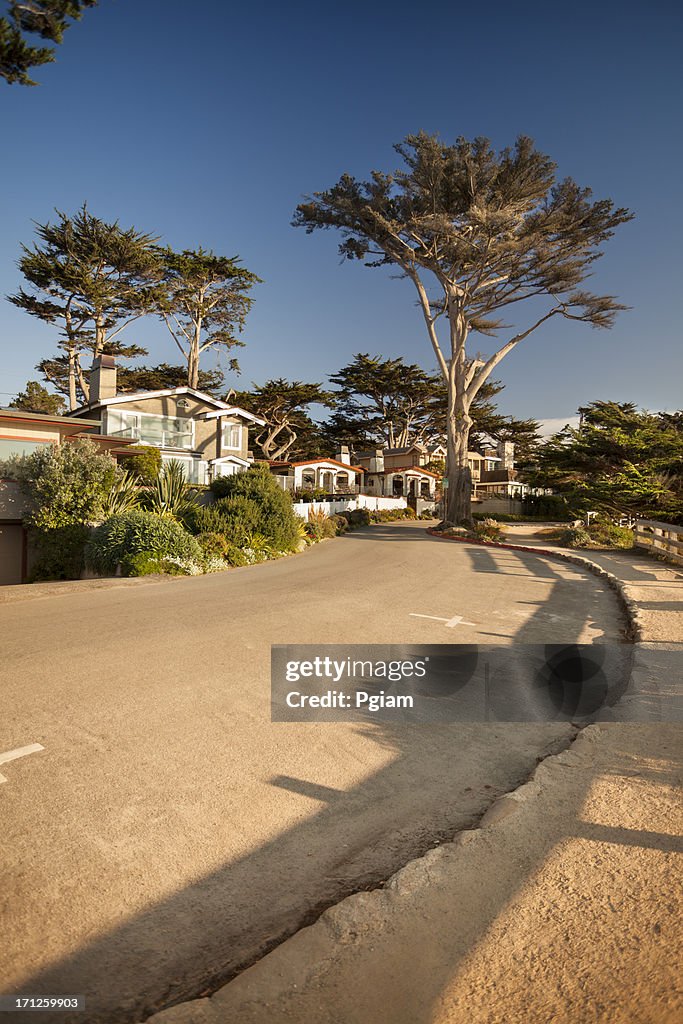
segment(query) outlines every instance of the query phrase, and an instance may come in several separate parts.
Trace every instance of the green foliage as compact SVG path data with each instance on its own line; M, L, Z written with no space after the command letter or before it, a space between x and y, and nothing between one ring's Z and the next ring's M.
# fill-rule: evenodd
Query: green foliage
M338 532L336 518L329 517L321 508L317 510L312 510L305 524L305 528L306 536L314 542L318 542L324 539L329 539L335 537Z
M533 484L552 487L559 492L575 514L596 510L610 515L627 513L674 523L683 521L683 423L677 415L639 411L633 404L599 401L581 409L582 421L578 428L566 428L555 435L540 449L537 472L527 475Z
M290 496L280 488L275 478L266 465L259 465L241 473L219 478L212 483L211 490L219 498L210 510L214 515L194 517L201 530L213 530L224 533L226 537L236 543L240 543L241 531L248 530L262 534L279 551L295 550L299 539L297 520Z
M150 445L143 446L127 446L124 455L119 456L120 460L141 485L151 485L156 481L161 471L162 460L160 449Z
M24 0L10 0L7 17L0 18L0 75L10 84L33 86L38 84L28 76L31 68L55 61L55 50L50 47L30 45L24 37L26 33L58 44L62 43L64 31L71 25L68 19L79 20L85 9L96 6L97 0L33 0L29 3Z
M154 552L144 551L138 553L125 556L121 562L123 574L128 577L139 577L160 574L185 575L177 566Z
M559 539L562 545L572 548L585 548L590 546L591 540L590 535L585 527L581 525L572 525L562 532Z
M38 367L55 387L68 396L72 408L80 401L87 401L87 376L80 364L82 354L97 355L104 353L128 357L146 354L138 345L123 346L120 335L122 330L155 305L160 268L152 246L154 239L134 228L122 229L117 222L106 222L92 215L84 204L73 216L56 210L56 223L37 224L38 242L31 248L23 246L19 266L27 286L8 298L10 302L47 324L59 326L59 356L41 362Z
M408 519L413 519L417 518L414 510L409 505L408 507L375 510L370 512L370 521L374 523L393 522Z
M534 518L542 518L560 521L571 517L571 513L566 496L554 494L548 495L526 495L522 500L522 509L524 514ZM496 512L494 517L502 521L502 516Z
M475 522L473 531L472 532L474 537L480 540L491 541L496 541L500 540L503 530L499 523L494 518L486 518L479 522Z
M140 491L138 483L134 476L125 471L119 471L103 504L102 515L106 518L128 511L139 506L140 502Z
M141 504L147 509L160 515L165 515L173 518L180 522L191 523L199 506L195 492L187 484L183 467L179 460L173 460L165 462L160 473L152 483L141 491Z
M25 391L18 393L16 398L10 404L9 408L49 415L62 415L65 410L65 403L63 397L50 392L37 381L27 381Z
M348 531L349 527L348 520L343 515L335 514L330 517L333 522L334 522L337 535L340 535Z
M265 427L256 432L255 443L260 448L263 458L275 460L291 457L292 449L301 435L311 435L314 426L307 413L308 406L314 404L332 407L332 394L328 391L324 391L319 383L290 382L282 378L266 381L264 385L254 387L253 392L237 392L232 397L235 403L257 415L265 421Z
M355 510L345 511L338 514L346 519L348 524L349 529L355 529L360 527L369 525L371 521L370 512L365 508Z
M448 408L454 411L446 420L449 441L464 448L468 445L472 405L501 359L552 318L565 318L603 328L610 327L621 307L612 296L591 294L583 288L605 241L633 215L608 199L592 201L592 192L569 179L557 180L555 163L521 135L513 146L496 152L487 138L458 138L450 145L435 134L411 134L394 147L403 164L392 173L374 169L363 181L345 173L334 186L307 197L296 209L293 224L309 233L334 228L340 233L339 253L344 260L357 260L372 268L390 268L413 283L426 327L427 339L448 390ZM446 520L451 523L471 521L470 470L453 464L449 468ZM481 358L468 350L471 332L496 339L490 357ZM510 331L508 307L514 303L517 330Z
M187 360L187 384L197 389L199 381L199 360L202 353L211 349L221 349L226 352L244 344L236 337L243 329L252 301L248 293L252 286L260 280L257 276L239 265L239 257L222 257L201 248L176 252L169 247L157 247L155 251L161 269L162 285L158 293L157 310L175 342ZM238 369L237 360L231 359L229 369Z
M31 454L15 460L13 472L28 500L29 511L25 519L26 523L42 531L75 524L93 523L103 518L105 504L115 480L116 472L115 465L109 456L101 453L92 440L80 439L60 445L44 445Z
M187 384L187 367L163 363L152 367L143 366L125 367L120 367L117 376L117 392L127 393L140 391L163 390L182 386ZM221 369L203 370L199 369L197 389L211 395L217 395L224 385L224 375Z
M45 530L31 530L31 538L36 556L32 566L30 578L31 582L47 580L68 580L79 579L85 566L85 550L90 534L90 528L77 523Z
M153 512L139 509L111 517L94 531L86 550L86 562L93 570L102 574L113 574L118 565L131 556L150 552L159 557L183 559L200 564L202 559L202 549L195 539L181 525L168 515L159 515Z
M596 517L591 519L587 529L593 545L621 549L631 549L634 544L634 534L632 530L615 524L605 517Z
M224 558L227 554L231 545L223 534L216 532L203 532L197 535L196 539L205 555L209 557L219 557Z

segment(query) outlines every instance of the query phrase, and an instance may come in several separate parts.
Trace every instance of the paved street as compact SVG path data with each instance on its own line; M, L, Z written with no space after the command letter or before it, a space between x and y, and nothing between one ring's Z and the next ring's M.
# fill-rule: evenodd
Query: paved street
M345 894L385 879L407 861L475 820L498 795L524 781L540 757L567 744L575 729L563 724L426 726L270 724L269 717L270 643L428 643L595 642L620 640L624 626L614 595L601 581L571 565L530 554L449 544L428 537L423 524L376 526L310 549L298 557L213 576L82 590L0 606L2 694L0 754L36 744L44 747L0 765L2 821L3 990L86 994L88 1024L137 1021L157 1008L209 990Z

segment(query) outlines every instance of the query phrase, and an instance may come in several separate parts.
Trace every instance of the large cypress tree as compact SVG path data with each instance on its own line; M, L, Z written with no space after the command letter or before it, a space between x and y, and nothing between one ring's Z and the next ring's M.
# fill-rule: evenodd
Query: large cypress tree
M293 223L308 232L334 227L343 235L339 249L343 258L364 261L369 267L396 267L414 286L432 349L447 387L448 495L446 519L451 524L471 523L471 477L467 457L473 402L497 365L527 337L557 316L603 328L610 327L620 306L612 296L591 294L581 287L601 253L600 247L632 214L607 200L592 201L590 189L580 187L570 179L556 180L556 165L526 137L520 137L513 148L496 153L487 139L459 140L449 146L436 137L420 132L395 147L404 165L393 173L373 172L369 181L359 181L346 173L332 188L314 194L298 206ZM471 334L496 339L492 355L480 357L468 349ZM525 320L517 329L509 329L504 320L513 311Z

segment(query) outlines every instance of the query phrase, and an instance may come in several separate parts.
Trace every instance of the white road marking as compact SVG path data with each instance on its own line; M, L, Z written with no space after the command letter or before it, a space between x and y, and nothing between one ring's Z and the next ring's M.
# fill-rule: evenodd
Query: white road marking
M453 628L458 625L461 624L468 626L475 626L475 623L464 620L462 616L455 616L449 619L442 617L435 616L417 613L409 613L410 616L424 618L443 622L447 628Z
M35 752L41 751L45 749L42 745L35 743L9 751L0 754L0 765L28 755ZM5 775L0 774L0 784L8 781Z

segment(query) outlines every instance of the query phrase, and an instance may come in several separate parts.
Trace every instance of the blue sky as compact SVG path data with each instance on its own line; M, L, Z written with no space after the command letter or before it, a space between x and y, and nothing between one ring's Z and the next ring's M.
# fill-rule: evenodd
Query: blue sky
M289 224L301 195L333 184L344 170L363 177L373 168L394 168L393 143L420 128L444 137L487 135L500 147L527 133L559 164L559 172L635 211L636 220L620 229L596 268L592 289L618 295L631 308L609 333L553 320L501 364L497 376L507 385L499 403L503 413L566 420L579 405L597 398L629 400L650 408L679 408L682 373L680 322L682 208L680 197L683 15L675 2L582 4L438 3L318 3L234 5L215 0L193 5L177 0L105 0L68 32L55 64L37 70L38 88L0 85L3 156L0 167L0 296L17 288L19 243L32 241L34 221L48 220L55 207L72 213L85 199L94 214L154 233L177 248L201 245L241 259L265 281L257 288L241 351L242 377L227 379L239 388L276 376L320 381L359 351L398 356L431 368L433 362L410 285L383 272L339 262L334 233L307 235ZM36 374L34 363L54 350L53 331L0 300L0 405ZM149 362L176 361L170 337L151 320L132 326L126 339L149 347Z

